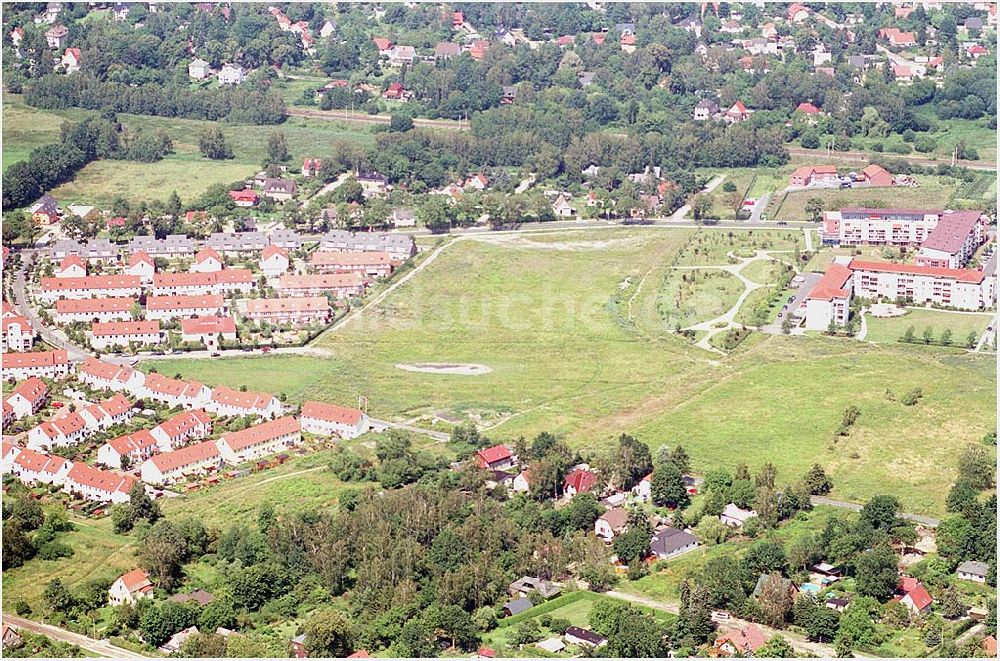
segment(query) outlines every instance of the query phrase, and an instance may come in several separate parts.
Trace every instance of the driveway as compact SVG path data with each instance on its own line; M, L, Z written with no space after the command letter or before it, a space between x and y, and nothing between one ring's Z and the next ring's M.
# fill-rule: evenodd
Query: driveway
M785 316L792 314L803 304L809 293L818 281L822 278L822 274L811 272L801 272L799 275L803 278L803 282L798 286L793 300L783 312ZM774 322L761 329L765 332L773 334L778 334L782 332L781 328L784 316L780 318L776 318Z

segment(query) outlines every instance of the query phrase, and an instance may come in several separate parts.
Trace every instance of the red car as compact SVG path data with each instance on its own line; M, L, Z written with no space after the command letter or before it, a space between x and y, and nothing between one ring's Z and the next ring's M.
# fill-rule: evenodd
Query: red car
M64 402L60 402L56 401L58 402L53 402L52 405L53 408L61 408L64 406Z
M264 353L268 353L271 351L271 347L268 347L266 346L261 348L261 352Z

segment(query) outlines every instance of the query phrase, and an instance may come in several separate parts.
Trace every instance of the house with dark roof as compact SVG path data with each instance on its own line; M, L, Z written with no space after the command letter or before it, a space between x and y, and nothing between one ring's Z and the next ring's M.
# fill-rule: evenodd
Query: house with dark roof
M685 531L669 527L665 527L656 532L652 537L650 547L652 554L661 560L677 556L697 548L699 541L696 537Z
M987 563L976 561L963 561L957 568L957 575L959 579L967 580L983 584L985 584L989 571L989 567Z
M505 603L503 606L503 610L506 616L513 616L524 612L532 608L533 606L532 602L526 598L521 597Z
M567 644L573 644L579 646L587 646L593 648L597 648L607 644L607 638L593 631L575 626L571 626L566 629L563 638Z

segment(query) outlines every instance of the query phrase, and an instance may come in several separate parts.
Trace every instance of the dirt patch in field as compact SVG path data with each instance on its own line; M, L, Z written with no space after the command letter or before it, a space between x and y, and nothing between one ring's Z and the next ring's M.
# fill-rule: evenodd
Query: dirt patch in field
M417 363L415 364L396 364L395 367L404 370L413 372L454 375L465 375L472 376L485 374L493 371L490 367L479 364L449 363Z

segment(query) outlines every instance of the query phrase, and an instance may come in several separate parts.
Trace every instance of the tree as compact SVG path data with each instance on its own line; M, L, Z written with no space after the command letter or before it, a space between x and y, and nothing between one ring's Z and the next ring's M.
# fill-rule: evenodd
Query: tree
M630 513L627 531L616 537L613 543L613 550L623 562L630 564L643 559L649 555L652 535L652 528L645 516L639 511Z
M692 215L695 221L700 221L708 218L714 205L714 200L710 194L706 193L700 193L693 198L691 205Z
M142 540L139 548L138 555L140 566L147 570L153 580L161 586L167 588L171 587L180 575L181 565L186 558L187 546L185 540L172 522L165 520L160 520L155 523Z
M908 343L912 343L915 338L915 327L911 324L906 330L902 338L904 342Z
M622 488L627 490L636 484L644 477L649 474L653 467L651 453L648 446L631 435L623 434L619 438L618 446L612 461L619 474Z
M925 344L930 344L933 340L934 335L933 334L933 329L930 327L925 327L925 328L922 334L922 338Z
M860 525L874 530L889 530L897 526L897 516L901 509L901 505L898 499L893 496L883 495L878 495L871 498L860 510L859 519Z
M764 658L793 658L796 656L792 647L784 637L776 634L770 638L766 644L754 651L755 657Z
M42 595L46 605L54 612L67 614L75 606L75 599L68 589L59 578L55 578L46 585Z
M667 462L655 468L652 474L651 485L651 496L654 503L659 506L665 506L673 508L683 508L689 503L689 496L680 471L672 462Z
M898 582L898 556L887 546L882 546L862 553L855 561L856 586L859 594L872 597L880 601L888 600L893 594Z
M413 119L410 116L394 113L390 116L389 133L400 132L405 132L413 129L414 125Z
M690 472L690 459L683 446L679 445L670 453L670 460L678 469L683 474Z
M993 486L995 466L994 462L983 447L970 444L965 447L960 454L958 464L959 480L964 480L975 489L986 489Z
M791 593L785 579L778 573L770 573L764 580L757 597L757 603L763 623L773 627L781 627L792 608L793 602Z
M216 633L198 633L192 635L184 641L180 649L180 656L187 658L221 658L226 656L226 638Z
M784 571L787 566L787 559L783 548L778 544L769 540L762 540L751 546L742 561L750 576L756 576L767 573Z
M282 131L276 131L271 133L268 139L266 157L264 165L283 163L289 160L290 157L286 140Z
M832 490L833 484L832 480L828 477L823 468L818 464L814 464L810 470L808 471L803 479L805 485L810 495L824 495L828 493Z
M522 645L532 643L541 639L541 632L536 622L532 618L519 623L513 631L508 639L509 643L514 646Z
M966 615L968 609L966 605L962 603L954 586L950 586L940 594L939 601L939 606L941 610L941 614L948 619L957 619Z
M805 206L805 211L813 222L818 222L822 220L823 214L825 207L823 200L815 197L808 200Z
M353 652L351 625L347 617L339 611L331 609L324 609L311 616L304 626L305 640L305 646L311 658L344 658Z
M974 331L970 331L966 339L965 346L968 348L975 348L978 340L978 334Z
M425 611L425 618L429 627L433 629L436 637L442 637L449 640L453 648L457 647L464 650L475 649L479 641L479 636L477 628L470 614L458 605L435 605Z
M226 140L224 133L216 126L211 126L203 129L199 136L199 148L204 157L214 160L225 160L233 158L233 153Z

